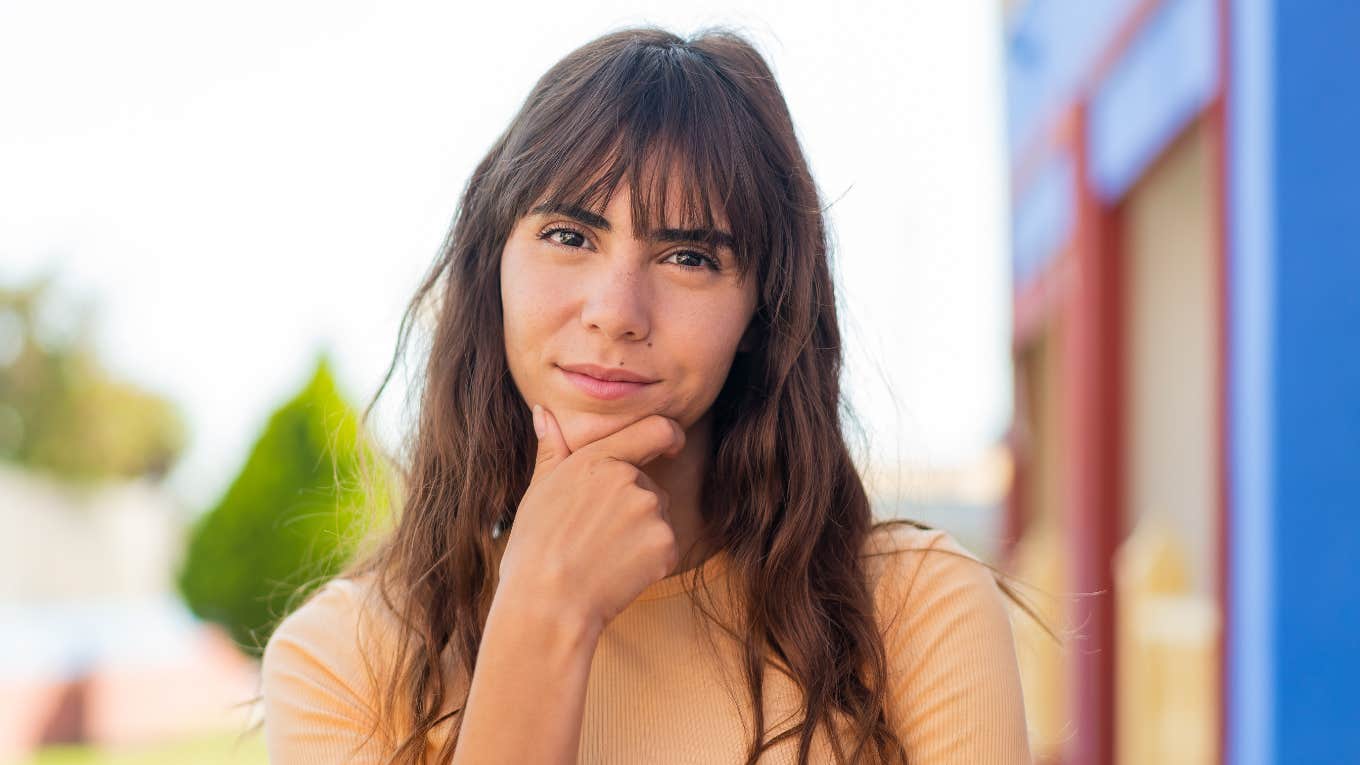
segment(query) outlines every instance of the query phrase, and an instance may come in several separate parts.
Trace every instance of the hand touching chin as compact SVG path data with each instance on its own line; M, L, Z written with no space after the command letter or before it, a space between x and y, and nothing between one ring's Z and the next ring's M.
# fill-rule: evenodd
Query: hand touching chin
M598 413L566 408L554 409L550 407L557 419L566 443L573 452L593 442L610 435L647 416L650 412L635 412Z

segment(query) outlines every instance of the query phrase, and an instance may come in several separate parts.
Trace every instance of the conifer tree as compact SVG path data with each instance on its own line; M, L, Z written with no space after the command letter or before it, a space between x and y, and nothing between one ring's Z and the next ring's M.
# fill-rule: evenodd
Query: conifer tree
M273 628L297 601L338 571L350 559L365 532L386 517L385 492L366 493L361 482L360 450L368 450L365 465L378 465L371 445L360 440L357 412L338 393L328 359L323 353L308 385L272 415L242 469L216 506L200 518L193 528L178 585L194 614L225 626L243 652L259 656ZM374 486L386 487L386 478L374 469Z

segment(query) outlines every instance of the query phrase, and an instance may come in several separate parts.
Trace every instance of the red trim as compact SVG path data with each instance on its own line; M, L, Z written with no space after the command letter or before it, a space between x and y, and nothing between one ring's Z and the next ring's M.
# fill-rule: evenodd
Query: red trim
M1118 359L1122 356L1119 330L1119 298L1117 266L1108 249L1115 233L1113 215L1102 206L1089 183L1089 153L1084 130L1077 130L1078 207L1069 300L1065 302L1060 329L1062 336L1062 376L1067 395L1063 405L1064 457L1062 473L1063 518L1067 526L1068 590L1081 594L1072 603L1067 622L1081 630L1068 658L1069 704L1075 734L1065 743L1063 759L1066 763L1109 763L1113 761L1115 647L1113 557L1122 528L1122 495L1117 491L1120 456ZM1077 107L1075 123L1080 127L1087 117L1085 104Z

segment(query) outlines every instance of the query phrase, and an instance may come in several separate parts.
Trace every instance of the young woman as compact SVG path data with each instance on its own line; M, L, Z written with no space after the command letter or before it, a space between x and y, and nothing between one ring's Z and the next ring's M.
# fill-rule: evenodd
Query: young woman
M396 353L406 346L412 319L430 312L434 326L398 522L383 544L319 590L276 628L262 658L266 741L274 765L348 763L1028 763L1026 725L1003 583L944 532L909 521L877 522L841 431L841 347L822 206L782 95L763 57L739 35L713 30L689 41L655 28L609 33L570 54L545 74L470 178L443 251L408 308Z

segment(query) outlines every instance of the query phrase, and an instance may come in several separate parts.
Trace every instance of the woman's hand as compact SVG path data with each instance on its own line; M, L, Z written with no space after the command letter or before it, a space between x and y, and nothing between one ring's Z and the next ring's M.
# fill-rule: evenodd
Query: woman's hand
M456 744L453 765L489 763L575 763L578 755L585 700L593 656L603 627L653 582L669 574L679 562L676 541L668 516L668 498L639 468L662 454L679 454L686 437L676 421L654 414L571 453L552 414L535 406L535 426L539 439L535 472L520 504L499 564L499 579L479 649Z
M601 630L649 585L670 574L678 563L679 551L668 513L669 497L640 468L661 455L676 456L684 446L685 434L678 422L661 415L650 415L572 452L566 444L555 417L546 408L534 405L535 428L539 439L535 473L520 503L500 565L497 597L511 593L542 606L565 609L567 614L584 619L593 629Z

